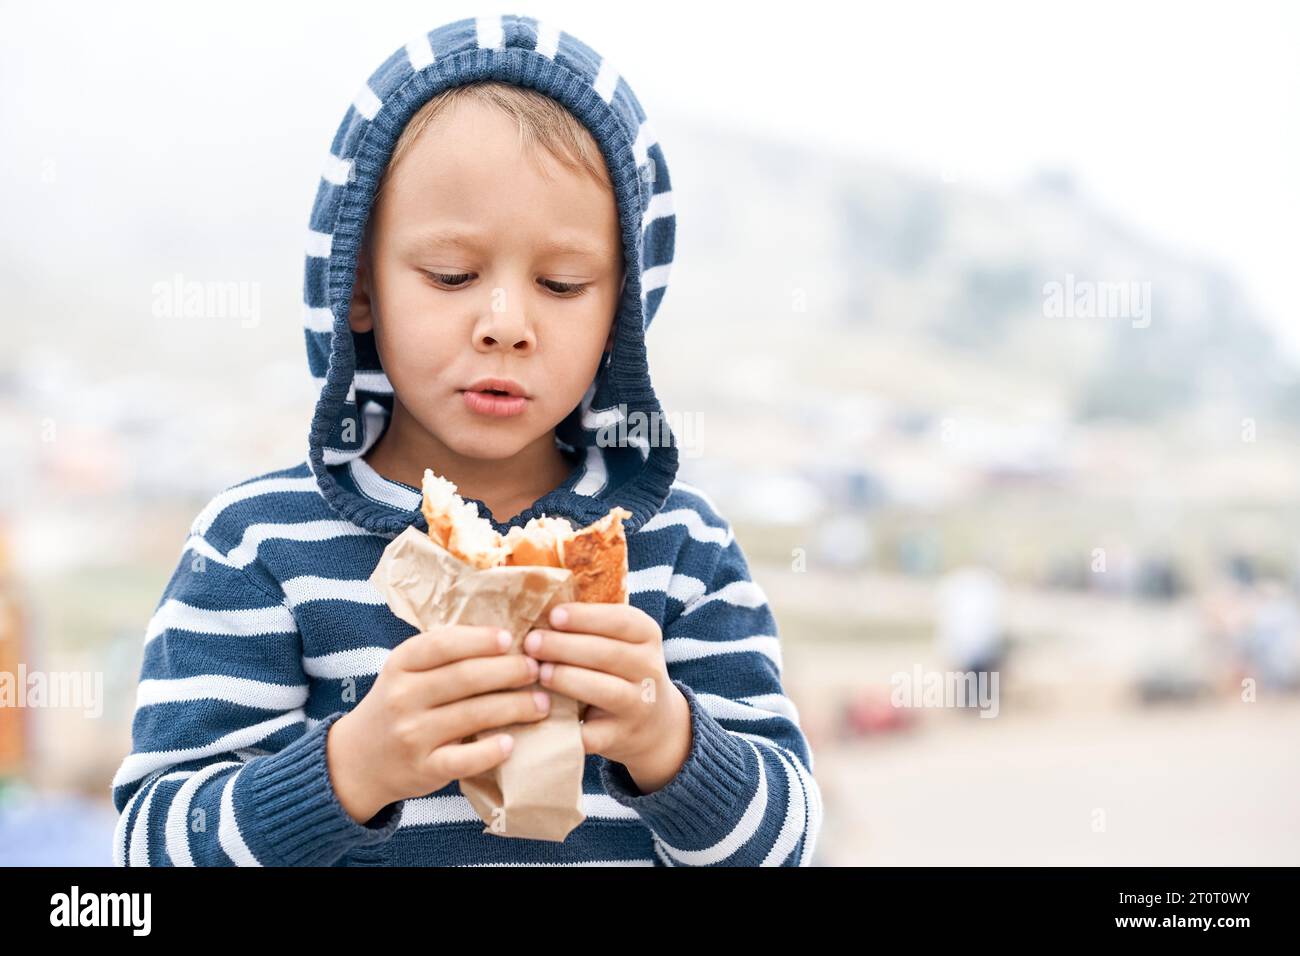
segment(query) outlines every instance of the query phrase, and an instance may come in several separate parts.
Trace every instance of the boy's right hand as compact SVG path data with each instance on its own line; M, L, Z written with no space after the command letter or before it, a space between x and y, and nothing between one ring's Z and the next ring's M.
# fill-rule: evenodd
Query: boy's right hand
M486 772L504 761L509 753L506 734L496 734L471 743L459 743L464 737L496 727L540 720L549 712L549 694L531 686L537 681L538 663L527 655L507 652L499 628L448 624L408 638L390 653L368 694L329 728L326 745L328 771L339 802L353 819L365 824L389 803L439 790L453 780ZM540 708L535 693L546 699Z

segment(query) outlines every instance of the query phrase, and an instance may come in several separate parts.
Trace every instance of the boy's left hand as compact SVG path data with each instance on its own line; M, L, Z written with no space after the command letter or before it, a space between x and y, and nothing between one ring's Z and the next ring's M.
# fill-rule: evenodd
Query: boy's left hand
M691 749L692 733L689 703L669 676L663 652L661 628L648 614L629 604L571 602L554 607L549 618L551 629L535 629L527 635L523 651L540 662L540 684L590 706L581 727L585 751L623 764L643 795L659 789L677 775Z

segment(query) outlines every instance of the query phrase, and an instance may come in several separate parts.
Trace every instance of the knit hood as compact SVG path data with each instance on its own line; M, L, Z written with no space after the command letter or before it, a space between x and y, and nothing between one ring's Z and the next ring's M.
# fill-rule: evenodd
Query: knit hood
M538 515L565 516L584 526L617 505L629 509L628 530L639 528L662 508L678 468L678 448L651 383L644 337L666 291L673 254L675 226L668 168L642 107L623 77L607 60L570 34L527 16L497 16L458 20L416 37L385 60L358 93L335 134L311 214L305 269L305 333L310 373L320 389L309 434L309 462L324 497L341 517L373 532L394 536L410 524L426 530L415 488L396 496L367 493L364 482L379 478L361 458L382 434L391 414L394 392L381 364L373 332L351 331L349 314L357 256L378 183L402 129L422 105L442 90L480 80L497 80L536 90L558 101L592 132L615 187L626 277L615 320L614 341L581 402L556 429L556 443L575 466L566 482L505 523L493 521L500 532ZM470 498L484 517L490 517L485 503Z

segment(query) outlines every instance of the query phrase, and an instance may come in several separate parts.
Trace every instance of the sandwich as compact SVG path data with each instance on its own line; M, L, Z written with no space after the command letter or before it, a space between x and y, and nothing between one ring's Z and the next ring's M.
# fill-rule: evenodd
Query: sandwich
M531 518L524 526L513 527L502 537L473 505L462 499L453 483L427 469L424 474L422 510L428 525L429 537L454 556L478 569L514 566L546 566L567 569L574 575L576 602L628 603L626 539L622 523L632 513L616 505L606 515L584 528L575 530L566 519L542 515Z
M429 537L454 556L476 568L483 569L503 565L508 554L500 536L488 521L480 516L474 505L464 501L458 493L454 484L426 469L422 483L423 497L421 509L427 521Z

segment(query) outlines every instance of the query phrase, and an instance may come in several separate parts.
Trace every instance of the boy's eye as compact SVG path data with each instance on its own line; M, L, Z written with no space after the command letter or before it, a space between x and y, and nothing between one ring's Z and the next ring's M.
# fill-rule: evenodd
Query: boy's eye
M462 285L472 277L471 274L449 274L427 273L433 278L447 285L456 286Z
M575 297L586 292L587 284L577 283L562 283L542 278L538 280L543 286L559 295L567 297ZM447 286L458 287L473 278L473 274L442 274L429 272L428 275L432 278Z
M584 294L587 288L586 284L577 283L573 284L556 282L552 280L542 279L538 279L539 282L552 291L558 294L574 296Z

